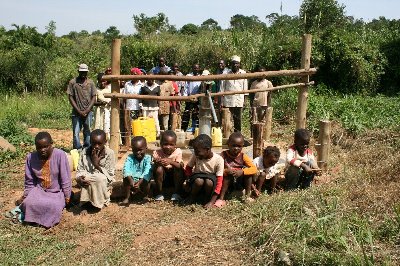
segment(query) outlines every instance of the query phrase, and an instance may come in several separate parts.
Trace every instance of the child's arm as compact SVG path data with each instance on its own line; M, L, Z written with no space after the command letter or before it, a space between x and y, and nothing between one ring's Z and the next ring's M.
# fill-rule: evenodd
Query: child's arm
M133 162L132 155L128 155L124 163L123 170L123 177L125 178L129 177L133 177L134 172L133 167Z
M302 161L297 159L296 156L296 152L294 148L289 148L287 152L286 158L288 163L288 164L293 165L297 167L301 167Z
M141 177L140 178L141 183L143 178L145 180L148 182L150 181L152 172L151 169L151 157L149 155L145 155L144 159L143 157L144 162L143 163L144 169Z
M243 170L243 175L253 175L257 173L257 168L249 156L245 154L243 154L243 158L245 167Z

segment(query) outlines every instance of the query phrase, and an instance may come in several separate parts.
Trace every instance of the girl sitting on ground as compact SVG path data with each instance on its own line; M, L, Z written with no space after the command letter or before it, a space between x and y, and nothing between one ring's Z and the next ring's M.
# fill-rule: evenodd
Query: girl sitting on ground
M260 194L266 180L269 184L268 191L271 192L275 192L278 176L280 172L280 168L278 163L280 156L280 150L275 146L268 146L263 150L263 155L255 158L253 162L257 168L257 172L253 179L252 192L255 197L259 197Z
M174 192L171 198L171 201L177 201L181 200L181 196L179 194L182 188L183 181L183 170L182 151L180 148L176 148L177 137L174 131L168 130L161 134L160 141L161 148L153 152L153 160L154 164L153 168L153 172L156 185L155 192L156 195L155 200L158 201L164 201L163 187L167 187L172 185L174 188Z
M185 187L187 191L190 191L190 195L186 202L189 204L193 203L199 195L202 195L205 203L204 208L212 208L220 193L223 180L224 162L222 157L211 150L212 144L211 138L205 134L201 134L193 140L193 144L194 153L187 164L185 170L185 174L187 179L185 183Z

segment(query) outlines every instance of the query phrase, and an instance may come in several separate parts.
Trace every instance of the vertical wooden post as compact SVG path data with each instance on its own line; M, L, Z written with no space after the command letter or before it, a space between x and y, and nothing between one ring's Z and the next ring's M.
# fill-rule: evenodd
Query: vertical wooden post
M171 130L174 131L179 128L178 121L178 114L176 113L172 113L170 117L171 119Z
M116 160L118 159L120 135L119 99L117 98L111 98L111 120L110 148L114 151ZM120 55L121 39L114 39L112 42L112 55L111 61L112 75L120 75ZM120 93L119 81L113 81L111 84L112 93Z
M272 129L272 119L273 107L268 107L266 115L265 125L264 126L263 139L266 141L270 141Z
M222 127L223 137L228 139L231 133L232 125L231 120L231 116L230 112L228 108L222 108Z
M262 155L263 143L263 128L264 124L262 123L260 123L256 122L258 123L253 123L252 127L253 145L253 158L255 158Z
M321 120L319 123L319 136L318 140L317 159L317 163L319 167L323 170L326 170L327 168L329 158L330 142L330 136L331 122L326 120Z
M308 87L304 86L299 89L298 96L298 100L296 118L296 129L302 128L306 128L306 116L308 100ZM311 44L312 39L312 35L308 34L303 35L302 47L301 68L308 70L310 69L311 49L312 45ZM300 80L304 83L309 82L309 76L305 76Z

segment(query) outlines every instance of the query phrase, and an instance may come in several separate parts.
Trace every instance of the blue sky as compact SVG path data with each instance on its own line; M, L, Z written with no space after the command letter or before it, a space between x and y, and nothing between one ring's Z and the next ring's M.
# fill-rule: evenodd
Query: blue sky
M176 25L178 29L185 24L192 23L199 25L208 18L214 18L224 28L228 28L230 19L234 14L255 15L265 22L265 16L274 12L280 13L281 0L255 0L251 1L235 0L186 0L148 1L118 0L112 1L96 0L65 0L61 1L49 0L0 0L0 24L10 30L12 22L18 25L25 24L29 26L34 26L43 33L50 20L55 20L57 28L56 35L62 35L74 31L86 30L90 32L97 30L105 31L109 26L114 25L124 34L130 34L134 32L132 15L143 13L150 17L160 12L166 13L171 24ZM361 0L339 0L339 3L346 5L346 14L358 18L363 18L366 22L383 15L390 19L400 19L400 1L396 0L365 1ZM298 15L301 0L282 0L283 6L283 14L292 15Z

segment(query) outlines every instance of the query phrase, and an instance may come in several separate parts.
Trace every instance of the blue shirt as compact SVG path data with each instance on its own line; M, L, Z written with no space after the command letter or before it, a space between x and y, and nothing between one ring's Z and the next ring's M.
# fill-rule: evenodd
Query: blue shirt
M152 172L151 169L151 163L152 159L150 155L146 154L143 159L139 161L135 158L133 154L130 154L127 158L124 164L123 171L123 176L126 177L131 176L135 182L140 181L138 180L143 179L147 181L150 181Z

